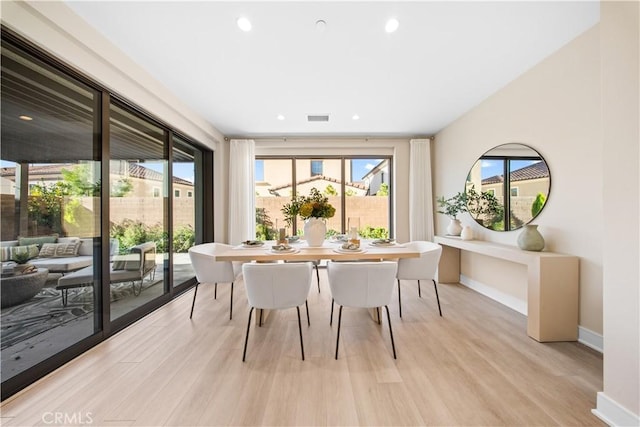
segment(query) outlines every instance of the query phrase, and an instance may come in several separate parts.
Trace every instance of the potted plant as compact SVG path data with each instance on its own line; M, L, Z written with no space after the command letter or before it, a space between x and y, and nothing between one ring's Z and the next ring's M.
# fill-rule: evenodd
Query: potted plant
M321 246L324 240L326 233L326 226L325 219L333 217L335 213L335 209L328 201L328 197L324 196L317 188L312 188L309 196L300 196L294 195L290 203L284 205L281 209L284 215L285 222L291 227L299 215L305 221L304 230L304 235L309 246Z
M459 219L457 219L457 215L467 211L467 197L466 193L459 192L451 198L446 199L442 196L436 200L440 208L437 212L444 214L449 217L451 221L447 228L447 234L457 236L459 236L462 230L462 227Z

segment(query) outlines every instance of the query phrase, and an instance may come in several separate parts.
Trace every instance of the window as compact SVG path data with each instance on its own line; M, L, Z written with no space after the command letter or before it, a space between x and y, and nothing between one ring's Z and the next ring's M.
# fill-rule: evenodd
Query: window
M323 175L323 161L321 160L311 160L311 176L318 176Z
M160 189L161 188L155 187L153 189L153 197L155 198L160 197Z
M174 196L175 198L179 198L181 193L180 194L180 190L179 189L175 189L174 192Z
M519 194L518 187L511 187L510 191L511 197L518 197Z
M368 238L393 237L391 212L392 186L390 182L392 158L356 157L329 157L322 159L313 159L306 157L270 157L266 156L259 159L264 175L264 181L256 178L255 186L256 208L256 239L274 239L278 228L287 227L287 234L302 234L303 222L298 216L296 223L289 225L284 222L284 215L281 211L282 206L291 202L292 195L307 196L314 187L328 198L335 210L334 217L327 219L327 235L345 233L350 225L359 224L359 230L362 236ZM315 165L320 165L322 169L321 175L313 175Z
M187 193L187 197L190 198L194 197L193 196L193 192L192 191L188 191Z

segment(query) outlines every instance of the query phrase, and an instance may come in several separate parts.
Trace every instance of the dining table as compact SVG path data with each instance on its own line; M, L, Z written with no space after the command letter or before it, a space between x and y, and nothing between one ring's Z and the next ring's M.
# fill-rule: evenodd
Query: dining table
M277 250L273 248L278 244L274 241L268 241L237 245L215 256L217 261L242 261L246 262L253 261L259 262L280 261L306 261L329 260L346 261L367 260L371 261L390 260L419 257L420 253L400 243L392 242L376 243L376 239L362 239L358 250L346 250L341 248L345 241L326 239L321 246L315 247L308 246L307 242L303 239L286 245L291 249L283 250Z
M326 239L321 246L313 247L309 246L305 240L301 239L286 245L289 249L281 250L274 248L279 246L276 241L248 241L242 244L233 246L227 250L216 255L216 261L249 262L275 262L284 261L294 262L327 260L338 261L372 261L395 260L402 258L416 258L420 256L420 252L398 242L376 239L361 239L360 246L357 250L342 249L346 241L339 239ZM379 310L371 309L370 313L374 321L379 322ZM268 310L261 310L260 322L266 321Z

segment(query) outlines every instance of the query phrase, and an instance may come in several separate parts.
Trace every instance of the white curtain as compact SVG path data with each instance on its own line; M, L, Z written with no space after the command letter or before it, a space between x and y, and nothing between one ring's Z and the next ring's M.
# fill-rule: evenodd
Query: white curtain
M254 196L255 188L254 172L255 158L255 140L230 140L229 182L229 243L235 245L247 240L255 239L255 200Z
M431 139L415 139L410 141L409 197L410 235L410 240L414 241L417 240L432 241L434 233L433 198L430 148L431 144Z

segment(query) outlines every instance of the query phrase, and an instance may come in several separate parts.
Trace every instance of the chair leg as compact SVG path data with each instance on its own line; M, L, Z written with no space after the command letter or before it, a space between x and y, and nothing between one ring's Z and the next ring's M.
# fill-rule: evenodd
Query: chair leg
M297 312L298 321L299 327L300 341L302 358L303 362L305 360L304 353L303 339L302 334L301 323L299 306L296 306Z
M316 263L315 267L317 279L318 293L320 293L320 282L318 266Z
M418 280L418 292L420 299L421 297L421 291L420 280Z
M259 322L259 327L261 327L263 322L263 309L259 309L260 313Z
M332 324L333 315L334 307L334 299L332 298L331 310L330 321L330 327Z
M437 285L435 279L432 279L433 282L437 300L439 312L440 317L442 317L442 313L440 303L438 294Z
M214 299L217 299L217 281L214 286Z
M398 292L399 310L399 317L402 318L401 298L401 288L400 279L398 279Z
M388 321L390 334L393 352L394 358L394 359L398 358L396 357L396 353L393 335L391 324L390 316L388 306L385 306L387 314Z
M254 309L254 307L251 307L250 309L246 335L245 342L244 346L243 357L242 361L244 362L245 361L247 346L249 334L250 327L251 323L252 313Z
M341 318L342 310L343 306L341 304L339 311L339 318L337 334L336 347L335 358L337 361L338 357L339 339L340 334Z
M309 314L308 303L306 299L305 301L306 311L308 323L308 326L310 326L310 319Z
M231 282L230 302L230 315L229 319L232 320L232 316L233 300L233 294L234 282Z
M198 287L199 283L196 283L193 300L192 303L191 311L190 316L190 320L192 317L195 303Z

